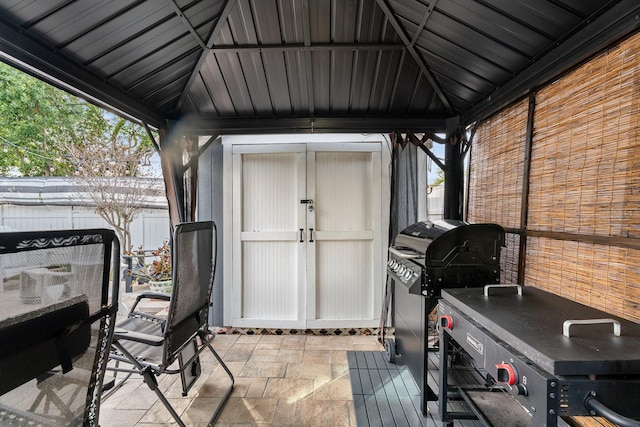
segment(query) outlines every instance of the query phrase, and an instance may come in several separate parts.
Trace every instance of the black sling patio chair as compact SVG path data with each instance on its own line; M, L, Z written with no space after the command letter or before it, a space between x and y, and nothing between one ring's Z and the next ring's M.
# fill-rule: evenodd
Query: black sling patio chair
M110 282L110 274L119 270L119 242L112 231L102 229L0 233L0 267L3 271L0 289L0 426L98 426L100 398L116 316L119 286L117 272Z
M174 232L172 247L172 295L154 292L145 292L138 296L127 318L117 325L112 346L110 370L127 374L114 387L114 392L133 374L140 374L148 386L156 394L179 426L185 425L180 416L167 399L158 386L157 377L164 374L179 374L182 381L182 396L186 395L201 373L200 354L208 348L230 379L230 384L207 425L212 425L224 406L234 386L234 377L211 344L216 335L210 331L208 320L215 269L216 249L216 225L211 221L178 224ZM147 314L136 309L142 299L159 299L169 302L166 318ZM130 368L123 367L122 363L129 364Z

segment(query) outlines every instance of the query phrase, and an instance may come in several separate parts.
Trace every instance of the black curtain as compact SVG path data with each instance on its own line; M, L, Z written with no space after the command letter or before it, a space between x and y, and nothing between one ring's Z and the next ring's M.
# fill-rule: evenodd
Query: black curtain
M417 158L417 146L404 139L399 135L392 139L391 194L390 221L390 228L389 232L390 244L393 244L393 240L398 232L417 221L418 211L418 192L419 184L417 179L418 169Z

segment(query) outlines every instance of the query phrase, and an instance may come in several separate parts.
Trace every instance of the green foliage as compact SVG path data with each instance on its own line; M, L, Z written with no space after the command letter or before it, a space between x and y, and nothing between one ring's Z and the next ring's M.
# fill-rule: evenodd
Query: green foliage
M443 170L442 169L438 169L437 173L437 177L434 180L430 185L431 187L435 187L445 182L445 175Z
M153 255L157 257L157 259L153 260L150 269L150 273L154 280L167 280L171 279L172 271L172 265L171 250L169 245L167 241L165 241L162 246L158 248L158 250L153 252Z
M89 103L4 64L0 63L0 169L0 175L18 174L24 176L72 176L90 195L95 205L97 213L115 229L124 247L128 247L131 239L129 226L142 207L144 200L157 190L155 181L145 178L146 172L139 167L152 154L152 142L142 127L109 113Z
M115 144L125 141L129 143L133 140L142 147L144 151L152 147L151 142L142 128L118 117L112 115L97 107L7 65L0 63L0 148L2 152L0 159L0 174L6 175L11 171L17 171L24 176L65 176L74 174L76 167L70 160L68 154L68 147L80 147L86 144Z

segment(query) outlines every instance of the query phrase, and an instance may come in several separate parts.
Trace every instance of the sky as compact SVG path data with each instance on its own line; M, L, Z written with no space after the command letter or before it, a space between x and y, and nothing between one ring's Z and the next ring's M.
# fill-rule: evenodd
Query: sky
M445 152L445 148L444 144L434 143L432 148L431 152L439 159L444 163ZM432 162L429 162L431 168L428 172L428 184L433 183L438 177L439 167Z

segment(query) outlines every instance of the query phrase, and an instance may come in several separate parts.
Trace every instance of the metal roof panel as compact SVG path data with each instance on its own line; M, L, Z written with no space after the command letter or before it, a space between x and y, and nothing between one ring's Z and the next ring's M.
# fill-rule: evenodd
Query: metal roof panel
M548 47L553 40L538 32L532 28L521 23L510 19L492 8L486 7L483 3L472 0L440 0L437 4L437 11L453 19L461 20L466 25L478 32L509 47L514 50L530 57L535 56L542 49ZM479 43L476 39L473 43Z
M581 18L570 11L551 1L529 0L482 0L488 5L513 20L530 26L556 40L560 38L570 30L577 26L581 22Z
M526 72L578 31L589 34L582 50L603 48L597 37L613 39L637 29L640 24L624 17L620 30L615 13L636 16L640 7L634 0L275 0L182 0L160 1L128 0L0 0L0 59L35 74L42 73L60 87L70 88L134 116L139 115L159 126L164 120L194 114L202 118L263 119L267 120L309 118L308 124L323 118L352 117L354 128L372 118L442 118L477 110L481 101L501 90L519 76L530 85L537 80ZM588 31L601 15L607 19L595 33ZM566 68L561 59L549 62L558 70ZM574 61L584 56L570 54ZM515 97L521 90L510 91Z
M90 30L104 21L105 17L113 16L117 17L121 11L131 4L132 0L116 0L112 1L106 0L97 1L85 0L78 0L70 2L26 26L29 30L41 34L46 38L50 40L58 47L63 47L70 41L75 39L84 33Z
M518 69L530 59L530 58L511 48L506 44L491 38L477 31L463 22L458 21L436 11L431 16L425 28L426 31L436 34L456 45L467 48L488 61L499 64L504 68L514 71Z

